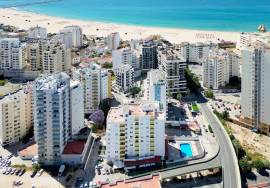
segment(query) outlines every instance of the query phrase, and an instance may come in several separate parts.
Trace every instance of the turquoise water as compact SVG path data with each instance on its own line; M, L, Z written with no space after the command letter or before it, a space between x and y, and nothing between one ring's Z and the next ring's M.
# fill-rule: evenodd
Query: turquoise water
M180 144L180 156L184 158L188 158L193 156L191 146L189 143L182 143L184 144Z
M86 20L90 20L137 25L162 27L183 28L210 30L233 31L255 31L258 25L263 23L270 28L270 0L225 0L221 1L215 0L59 0L61 1L44 4L40 4L18 7L17 8L34 12L56 16ZM0 0L0 7L17 4L43 1L45 0Z

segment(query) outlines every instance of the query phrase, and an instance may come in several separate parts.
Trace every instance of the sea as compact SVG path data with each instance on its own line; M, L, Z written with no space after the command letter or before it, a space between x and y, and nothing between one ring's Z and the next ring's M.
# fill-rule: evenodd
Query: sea
M113 23L117 23L133 25L177 28L224 31L256 31L259 24L264 24L266 28L270 27L270 0L0 0L0 7L4 8L11 7L21 10L54 16L76 19L97 21Z

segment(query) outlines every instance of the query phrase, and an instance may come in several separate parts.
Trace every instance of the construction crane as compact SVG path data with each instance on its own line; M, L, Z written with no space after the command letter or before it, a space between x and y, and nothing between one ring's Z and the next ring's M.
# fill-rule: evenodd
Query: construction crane
M19 7L28 6L40 4L46 4L50 3L64 1L62 0L44 0L42 1L38 1L26 3L15 3L7 5L0 6L0 8L12 8Z

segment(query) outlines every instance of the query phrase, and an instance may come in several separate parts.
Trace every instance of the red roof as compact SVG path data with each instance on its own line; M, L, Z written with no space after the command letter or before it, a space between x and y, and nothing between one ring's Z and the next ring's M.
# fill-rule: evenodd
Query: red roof
M159 156L155 156L155 157L143 159L133 160L126 159L124 160L124 164L126 167L131 166L142 165L152 163L156 163L161 162L161 157Z
M103 184L102 183L101 188L132 188L136 187L143 188L161 188L160 182L160 178L159 175L153 175L149 177L145 177L140 179L135 179L122 181L118 181L114 183L108 184Z
M87 140L76 140L78 141L74 141L68 142L64 149L63 154L81 154L83 152L86 141Z

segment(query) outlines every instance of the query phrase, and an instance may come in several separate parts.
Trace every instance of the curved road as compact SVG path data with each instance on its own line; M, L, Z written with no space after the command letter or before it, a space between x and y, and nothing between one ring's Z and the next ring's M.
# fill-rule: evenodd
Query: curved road
M201 110L204 115L208 120L211 126L220 146L221 164L222 162L223 172L223 187L226 188L241 188L241 178L239 169L238 162L233 145L232 144L230 139L223 126L207 105L207 103L201 103L200 106L201 106Z

